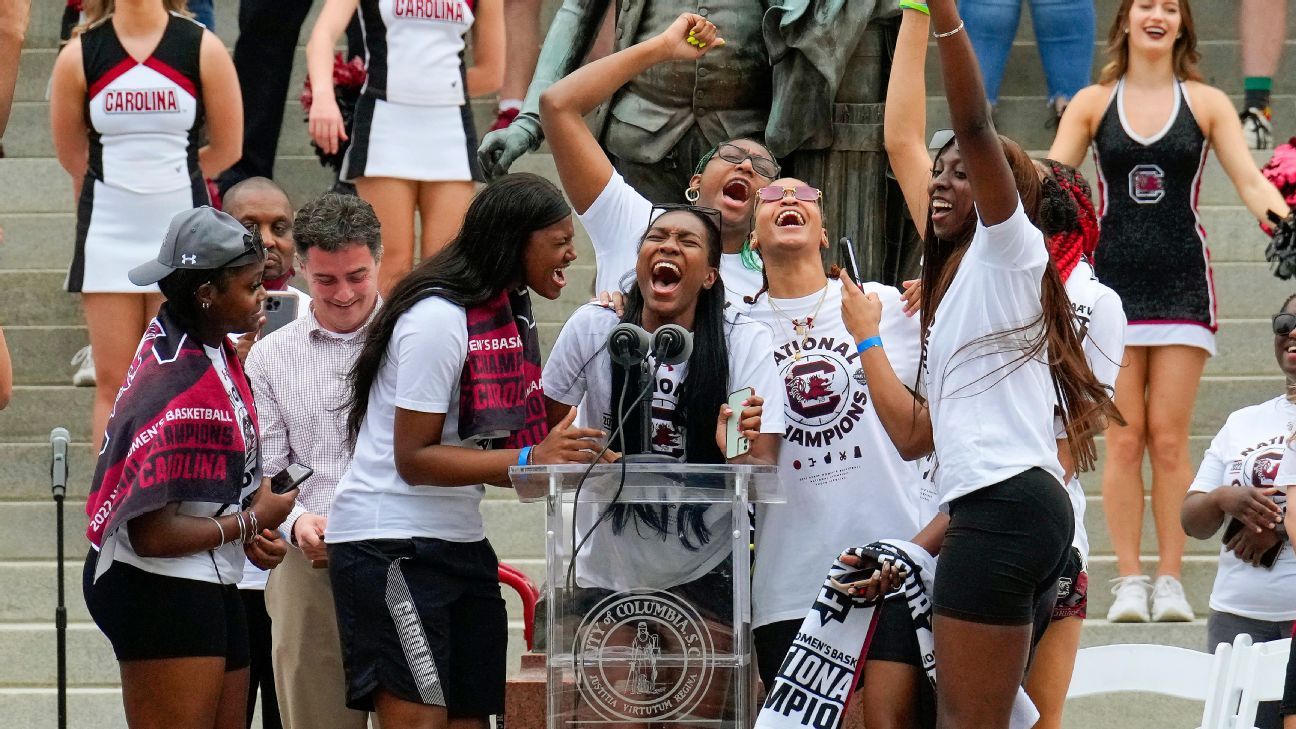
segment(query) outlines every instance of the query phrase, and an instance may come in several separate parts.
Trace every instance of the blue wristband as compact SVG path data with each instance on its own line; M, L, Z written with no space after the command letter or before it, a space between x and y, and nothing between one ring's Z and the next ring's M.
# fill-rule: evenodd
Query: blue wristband
M533 446L525 446L520 450L518 458L518 465L523 466L530 465L529 460Z
M881 347L883 344L882 340L880 336L873 336L862 341L857 344L857 351L861 354L867 350L874 347Z

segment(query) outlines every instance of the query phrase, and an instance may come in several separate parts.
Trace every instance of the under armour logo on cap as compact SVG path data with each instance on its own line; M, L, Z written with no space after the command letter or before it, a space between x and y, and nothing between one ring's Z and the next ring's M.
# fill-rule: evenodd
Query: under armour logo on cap
M181 256L181 261L183 265L192 265L197 263L197 256L185 254Z

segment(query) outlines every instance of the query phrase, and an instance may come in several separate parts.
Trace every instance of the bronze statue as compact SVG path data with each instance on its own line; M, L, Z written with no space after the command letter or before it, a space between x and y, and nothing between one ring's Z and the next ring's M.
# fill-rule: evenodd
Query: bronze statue
M889 45L895 32L881 19L898 18L898 0L700 0L685 3L666 0L618 0L615 45L617 51L663 32L683 12L696 12L717 24L727 44L695 62L677 62L655 67L625 87L595 115L594 130L625 179L651 201L680 201L697 159L722 140L745 136L764 141L778 157L787 161L787 172L825 188L825 218L832 235L852 238L863 277L892 283L917 260L899 243L903 204L888 206L887 186L881 127ZM543 138L538 116L540 94L553 82L574 70L586 55L612 0L564 0L550 26L522 112L510 127L486 135L478 153L489 177L504 174L519 156L538 148Z

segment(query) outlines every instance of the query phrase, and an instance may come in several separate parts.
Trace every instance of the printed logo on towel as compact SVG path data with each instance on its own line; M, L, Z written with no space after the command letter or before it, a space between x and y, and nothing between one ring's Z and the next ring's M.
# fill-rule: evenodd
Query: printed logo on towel
M418 20L431 20L461 22L465 20L463 3L459 0L393 0L393 14L396 18Z
M1165 196L1165 174L1161 167L1155 164L1142 164L1134 167L1129 174L1129 196L1139 204L1154 204L1160 202Z
M856 657L845 653L827 642L799 631L778 672L778 679L766 698L763 709L796 719L797 724L818 729L835 729L839 726L844 705L849 695L858 662Z
M802 343L794 340L776 348L774 352L775 362L783 377L787 392L787 425L784 438L789 442L808 447L830 447L845 438L863 416L868 399L865 379L857 364L858 354L851 343L831 337L809 337Z
M173 88L153 88L151 89L108 89L103 92L103 108L105 113L113 114L126 113L177 113L181 111L177 91Z
M635 591L611 595L588 613L576 631L576 648L586 659L578 663L578 684L582 699L606 719L613 721L655 721L686 715L695 708L705 695L712 679L712 668L709 664L714 649L711 636L701 617L690 605L670 594L656 591Z

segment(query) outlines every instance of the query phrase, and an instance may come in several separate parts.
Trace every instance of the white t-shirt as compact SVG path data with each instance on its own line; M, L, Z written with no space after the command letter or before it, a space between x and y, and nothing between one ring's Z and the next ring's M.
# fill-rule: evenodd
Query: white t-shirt
M458 542L474 542L486 538L479 505L485 491L482 485L450 487L407 483L397 472L393 454L394 420L396 407L418 412L446 414L441 437L441 445L467 445L457 437L461 373L468 351L467 319L465 309L435 295L419 302L398 319L386 351L386 357L371 388L366 415L356 443L351 467L338 483L324 538L330 543L377 539L426 537Z
M928 355L924 377L938 462L937 483L943 504L984 487L997 484L1036 466L1047 471L1061 484L1064 476L1057 454L1053 425L1056 398L1044 352L1038 357L1024 360L1021 351L1027 337L1043 337L1041 293L1043 273L1050 262L1042 234L1029 220L1019 203L1012 217L990 228L978 221L973 239L942 301L929 334ZM1009 337L996 335L990 342L977 341L1034 322L1029 331Z
M1113 392L1123 355L1126 318L1119 295L1099 282L1090 264L1081 260L1066 281L1066 291L1071 302L1077 319L1085 334L1082 344L1086 358L1091 370L1099 382L1111 388ZM1073 546L1080 551L1082 559L1087 563L1089 552L1089 542L1084 520L1087 505L1083 488L1076 474L1066 486L1075 517L1075 535ZM1056 427L1060 433L1059 437L1066 437L1060 422Z
M1281 396L1264 403L1243 408L1231 414L1206 451L1190 491L1209 492L1222 487L1250 486L1265 487L1272 485L1284 459L1285 441L1296 426L1296 407ZM1211 609L1257 620L1284 621L1296 619L1296 557L1289 546L1283 545L1271 570L1246 564L1229 551L1221 548L1218 570L1209 603ZM1286 495L1276 493L1275 500L1286 512Z
M801 618L822 584L822 573L844 549L886 538L910 539L919 529L920 475L916 463L903 461L876 415L853 338L841 318L841 282L829 280L826 289L801 298L773 300L762 295L748 315L770 326L774 334L773 362L786 386L785 433L779 456L780 475L788 498L785 504L756 504L756 555L752 585L753 626ZM880 333L888 359L902 382L914 386L920 354L920 327L918 317L906 317L896 288L865 282L860 288L878 295L883 303ZM813 324L803 345L789 318L803 321L813 315Z
M606 519L592 534L576 560L580 586L594 586L620 591L641 585L663 589L692 581L712 570L730 554L730 541L713 528L711 541L699 549L687 549L673 530L665 538L646 532L642 539L636 539L633 524L617 536ZM543 372L545 394L555 401L578 407L576 425L612 432L612 366L605 345L609 334L620 321L614 312L598 305L584 305L574 313L561 330ZM742 315L729 315L726 321L730 393L749 386L765 399L760 431L771 435L784 432L782 385L769 354L772 350L769 328ZM652 407L654 419L653 451L686 458L683 432L672 424L679 386L687 375L687 365L660 367ZM583 536L603 512L603 505L577 506L576 529ZM728 506L712 506L704 517L709 526L729 522L733 515Z
M590 237L596 256L596 292L624 290L635 269L640 241L650 222L653 204L625 182L620 174L614 170L608 184L586 211L578 216ZM745 312L750 306L742 299L746 296L754 296L763 286L762 271L746 268L740 254L722 254L720 268L721 278L725 286L727 302L738 312Z
M122 525L101 546L96 569L95 580L106 571L114 561L124 562L152 574L223 584L238 584L242 578L247 560L241 544L237 542L237 534L226 528L225 535L230 541L216 549L177 557L156 558L138 556L131 544L128 525ZM242 425L246 446L244 466L244 481L239 504L225 505L208 502L179 502L177 514L200 517L214 517L238 512L260 485L259 445L249 413L233 381L222 349L203 346L230 398L235 416Z

